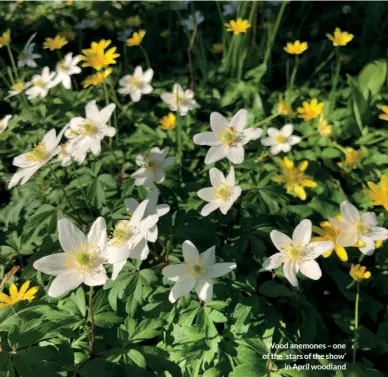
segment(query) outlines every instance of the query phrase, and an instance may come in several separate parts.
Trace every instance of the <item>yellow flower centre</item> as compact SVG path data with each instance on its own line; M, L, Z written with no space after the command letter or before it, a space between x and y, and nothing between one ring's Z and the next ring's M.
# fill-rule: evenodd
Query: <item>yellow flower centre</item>
M118 245L120 245L126 243L135 235L136 231L129 223L128 221L122 220L117 223L112 233L111 244Z
M141 81L137 78L133 76L132 75L129 79L128 77L128 86L133 86L131 87L139 88L141 85Z
M275 138L275 140L276 142L282 144L283 142L284 144L287 139L284 135L279 133Z
M23 89L24 85L24 83L22 82L18 82L16 83L11 86L11 89L17 92L21 91Z
M222 142L223 143L227 145L230 145L234 143L238 136L238 134L237 130L233 127L227 127L221 130L220 129L218 136L219 138Z
M85 136L92 136L97 133L98 128L96 124L90 119L85 119L85 122L78 126L77 130L75 131L79 134Z
M221 199L225 201L229 199L232 191L230 187L225 183L221 183L217 185L215 189L216 193L216 195L215 195L217 199Z
M41 162L47 160L49 157L49 155L46 144L45 142L41 142L35 146L32 151L27 154L26 157L27 160L33 162Z
M64 60L61 60L61 61L57 63L56 67L57 71L67 71L68 68Z
M361 235L367 233L369 230L371 225L363 223L360 219L359 221L357 221L354 227L356 232Z
M290 242L285 246L284 250L286 254L287 257L292 261L297 261L301 260L303 256L304 247L302 244L292 243L294 242Z
M37 87L44 88L46 85L45 81L41 79L37 79L33 82L33 86Z
M85 243L70 251L66 253L66 268L80 272L90 272L97 267L103 262L99 254L99 249L95 244Z
M148 156L143 163L143 167L150 170L154 171L154 172L158 170L159 167L157 161L151 157Z

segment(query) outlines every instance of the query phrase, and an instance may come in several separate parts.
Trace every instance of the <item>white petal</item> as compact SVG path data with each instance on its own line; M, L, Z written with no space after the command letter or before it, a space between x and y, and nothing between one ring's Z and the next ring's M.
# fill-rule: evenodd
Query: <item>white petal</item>
M284 264L284 257L283 253L277 253L273 255L265 260L263 264L263 268L267 270L270 270L278 268L283 262Z
M333 249L335 247L334 246L333 242L329 241L321 241L317 242L313 242L308 245L304 251L303 256L303 260L310 260L315 259L325 253Z
M146 209L146 213L153 214L155 214L157 204L159 195L159 191L158 189L154 189L148 194L147 199L149 200L148 205Z
M204 206L201 211L201 215L204 217L208 216L210 213L216 210L220 207L220 201L212 201Z
M387 239L388 237L388 229L381 227L371 227L367 233L365 235L366 237L371 238L371 239L376 241L380 240L383 241Z
M137 102L139 102L141 98L141 91L138 89L134 89L136 90L132 90L130 93L131 100L136 103Z
M291 136L293 132L293 125L291 124L287 124L282 127L280 132L287 138Z
M209 171L210 180L213 187L214 187L221 183L225 183L225 177L224 175L219 169L215 168L211 168Z
M25 153L14 158L12 164L15 166L22 168L27 168L32 166L35 165L35 162L27 160L26 158L29 153L30 152L26 153Z
M261 144L264 146L272 146L274 143L275 142L273 138L271 137L267 137L262 139L261 140Z
M104 268L102 267L100 271L90 274L85 273L85 276L84 283L89 286L98 286L103 285L108 281L108 277Z
M165 160L160 163L160 168L164 169L174 164L175 164L176 161L176 157L169 157L165 159Z
M276 230L272 230L270 234L270 237L272 241L275 246L279 251L283 251L284 248L286 244L290 243L291 241L290 237L289 237L285 234Z
M242 142L239 144L243 145L247 144L249 141L253 140L257 140L261 136L263 132L262 129L258 128L249 128L242 131Z
M212 246L204 252L200 254L200 259L207 265L213 265L215 262L215 246Z
M210 164L218 161L224 158L227 154L228 148L223 145L218 145L220 146L212 146L207 153L205 160L205 164Z
M353 231L341 231L339 235L338 235L336 239L336 243L344 247L348 247L353 246L357 243L358 239L358 235L357 232Z
M158 228L155 224L155 226L151 227L148 232L147 235L147 241L152 243L156 242L156 241L158 237Z
M271 153L274 155L276 155L282 151L282 147L281 144L275 144L277 145L273 145L271 148Z
M92 100L86 105L85 109L86 117L91 119L96 120L99 118L99 111L95 100Z
M150 200L146 199L145 200L141 202L134 212L130 220L130 224L133 225L135 225L139 223L143 217L147 206L149 201Z
M126 243L122 245L108 245L107 249L106 250L106 256L107 262L113 264L125 261L129 258L130 251Z
M158 217L161 217L167 214L170 210L170 206L166 204L161 204L156 207L156 210Z
M105 107L101 110L99 114L99 118L96 120L101 124L107 124L112 114L116 107L116 105L114 104L109 104L109 105Z
M340 206L341 214L344 219L351 222L354 222L361 218L359 212L355 206L350 203L346 201L345 201L340 204Z
M173 278L174 279L180 276L184 276L186 273L186 264L173 264L167 266L162 269L162 274L168 278L169 279Z
M128 213L133 213L136 209L138 207L139 203L138 201L132 198L128 198L124 200L124 204Z
M82 231L70 221L67 219L62 219L58 221L57 227L58 225L59 240L62 247L65 252L68 252L87 242L86 237Z
M218 133L218 132L227 127L228 127L229 123L229 121L223 116L220 113L216 112L212 112L210 116L210 122L211 128L215 134L216 136Z
M201 145L211 146L215 146L220 145L220 141L217 136L216 133L212 132L205 132L194 135L193 140L194 144Z
M197 194L201 199L206 201L209 202L214 201L216 200L215 193L215 189L212 187L208 187L210 188L206 188L200 189L197 193Z
M58 297L75 289L82 283L84 279L83 275L77 272L70 271L55 278L52 283L47 294L52 297Z
M169 297L170 302L172 303L176 302L176 300L183 296L184 296L190 292L194 287L196 283L196 279L192 276L188 275L186 275L178 278L178 279L171 290Z
M267 130L267 134L272 138L279 134L281 132L277 129L272 127L269 127Z
M360 236L359 239L366 245L364 246L359 248L359 249L363 254L368 256L373 255L373 254L375 250L375 242L370 238L366 236Z
M321 278L322 274L322 272L319 265L316 261L312 260L299 264L299 266L300 272L310 279L317 280Z
M213 295L213 283L211 279L203 278L205 277L202 277L198 278L195 286L195 290L198 295L198 296L202 301L207 302L212 301Z
M69 271L66 265L67 257L65 253L56 253L58 254L49 255L41 258L34 262L33 267L37 270L44 273L51 275L56 276L66 273Z
M244 149L241 145L238 145L228 148L227 152L227 156L230 161L235 164L241 164L244 160L244 153L245 155Z
M298 287L298 282L296 276L296 267L295 263L289 262L288 263L284 263L283 267L283 271L287 279L294 287Z
M124 260L124 261L116 263L113 264L111 280L115 280L122 269L125 265L127 261L128 260Z
M152 80L154 72L152 68L150 68L145 71L143 76L143 80L148 83Z
M292 136L287 139L289 140L287 140L290 145L295 145L301 142L302 139L298 136Z
M197 261L199 257L199 253L197 249L194 244L191 241L187 240L183 242L182 248L183 256L186 263L196 262Z
M129 257L133 259L142 260L143 260L147 259L149 252L149 246L148 248L147 240L144 238L140 240L140 241L130 252Z
M218 263L211 265L206 268L206 276L213 278L216 278L224 275L230 272L236 268L237 267L236 263L232 262L227 262L225 263Z
M95 220L88 234L88 242L99 247L101 252L105 249L107 241L107 237L106 224L104 217L100 217Z
M228 186L233 187L235 186L235 173L234 168L235 167L231 166L229 173L226 178L226 182Z
M241 109L234 115L230 122L230 126L234 128L239 132L241 132L246 126L248 122L248 111L244 109Z
M303 245L308 245L310 242L311 237L312 233L312 224L310 220L306 219L302 221L301 221L295 229L292 236L292 241L296 243L299 243Z
M367 224L372 226L376 226L378 222L377 223L377 218L375 213L373 212L366 212L361 215L361 219L364 224Z

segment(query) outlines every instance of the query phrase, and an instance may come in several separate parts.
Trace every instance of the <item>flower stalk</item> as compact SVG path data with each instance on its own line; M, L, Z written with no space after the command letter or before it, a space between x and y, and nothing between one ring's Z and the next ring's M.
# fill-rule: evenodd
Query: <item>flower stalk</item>
M359 306L360 286L360 281L357 281L357 289L355 305L355 315L354 334L353 354L353 355L352 361L354 365L356 361L356 354L358 346L358 337L359 317Z
M89 296L88 315L88 320L90 324L89 343L89 351L90 355L93 355L95 338L95 325L94 320L93 303L93 299L94 287L90 286Z

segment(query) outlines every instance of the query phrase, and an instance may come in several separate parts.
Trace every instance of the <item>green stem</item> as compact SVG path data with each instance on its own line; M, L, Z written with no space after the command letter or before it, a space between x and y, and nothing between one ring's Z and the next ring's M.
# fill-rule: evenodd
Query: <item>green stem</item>
M292 90L292 89L294 85L295 79L299 64L300 60L299 55L295 55L295 61L293 70L291 76L288 90Z
M330 109L332 112L335 108L336 95L336 91L339 79L340 69L341 68L340 51L339 47L336 47L336 65L334 79L333 78L333 83L329 98L330 98Z
M273 119L274 119L279 116L279 113L274 113L276 114L273 114L264 119L256 124L253 125L253 127L258 127L272 120Z
M146 64L148 69L151 68L150 60L148 55L146 51L142 45L140 43L139 47L146 61Z
M336 52L336 51L334 48L332 51L326 59L314 70L310 78L310 79L322 69L323 69L328 62L332 59Z
M354 336L353 355L353 364L355 364L356 360L356 354L358 346L358 336L359 316L359 305L360 285L360 281L358 281L357 284L357 291L355 305L355 321Z
M176 129L175 127L176 132L177 152L177 162L180 166L182 162L182 120L179 114L179 108L177 109L176 118Z
M88 316L88 320L90 323L90 330L89 347L89 351L90 355L93 355L95 338L94 330L95 330L94 318L93 307L93 297L94 287L90 285L89 298L89 305Z
M14 58L11 50L9 45L7 43L7 49L10 59L13 70L15 77L16 80L18 80L18 74Z

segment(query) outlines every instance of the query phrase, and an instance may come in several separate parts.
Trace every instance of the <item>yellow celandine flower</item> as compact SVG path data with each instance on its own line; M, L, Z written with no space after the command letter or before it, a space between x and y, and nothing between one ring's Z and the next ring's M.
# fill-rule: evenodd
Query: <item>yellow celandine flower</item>
M273 177L272 180L278 183L285 183L285 186L287 193L297 197L301 200L306 200L306 192L304 187L315 188L317 187L317 183L312 179L312 177L304 173L308 166L308 161L302 161L298 167L294 166L294 162L290 160L285 156L284 159L280 162L280 166L283 171L283 175Z
M9 45L11 41L10 30L11 29L7 29L0 37L0 48L5 46Z
M234 33L234 35L237 35L241 33L246 33L248 28L252 27L251 26L251 25L247 19L244 19L244 20L240 17L236 20L232 20L228 23L225 24L227 32L228 31L230 31Z
M314 98L309 102L305 101L302 103L303 107L299 107L297 108L297 112L299 113L298 117L303 119L306 121L316 118L322 114L323 110L324 103L322 102L318 103L318 99Z
M381 119L387 121L388 121L388 107L387 105L383 105L382 107L381 105L381 111L382 109L383 113L379 115L379 119Z
M365 189L364 191L365 195L369 197L372 201L372 205L375 206L383 206L388 212L388 177L387 175L383 175L380 177L380 181L379 185L374 184L376 183L371 182L367 182L369 189Z
M25 300L32 301L35 297L35 295L39 289L39 287L33 287L29 289L30 281L27 281L21 286L19 292L15 284L11 284L9 288L9 295L8 295L0 291L0 309L7 307L21 301Z
M359 264L353 265L355 264L351 264L350 275L355 281L360 281L365 279L369 279L371 277L371 273L368 271L366 271L367 266L362 266Z
M334 35L328 34L325 35L329 38L328 39L332 41L334 46L344 46L348 44L354 37L354 35L347 32L342 32L340 28L336 28L334 32Z
M140 27L142 23L142 22L141 18L138 15L127 18L127 22L128 26L133 27Z
M60 49L68 43L68 41L63 37L59 35L58 35L54 37L56 38L46 38L46 39L43 45L44 49L50 49L50 51Z
M332 135L333 131L333 126L329 124L327 120L324 118L324 114L322 113L321 113L319 121L318 130L321 136L326 137L328 137Z
M280 93L278 99L278 111L280 115L285 116L292 116L293 114L292 107L284 102L283 99L283 95L284 94Z
M67 0L65 4L67 6L71 6L73 4L73 0Z
M98 71L108 66L116 63L116 58L120 56L120 54L116 53L116 47L113 47L106 51L104 50L111 44L111 40L102 40L98 42L91 42L91 48L82 50L83 56L79 57L81 61L86 61L83 63L83 67L92 67Z
M382 247L383 243L383 241L381 240L377 240L379 241L375 241L375 248L377 249Z
M298 40L297 39L294 43L288 42L286 46L284 49L288 54L299 55L301 54L308 49L308 43L306 42L302 42L302 43Z
M345 161L343 162L339 162L338 165L339 167L344 168L349 167L354 168L363 157L364 155L362 149L358 150L358 151L350 147L349 147L347 148L346 149L346 154Z
M126 40L126 45L130 47L135 46L139 46L141 43L146 33L146 31L144 30L139 30L139 32L134 32L131 37Z
M340 230L336 228L328 221L320 222L320 227L313 226L313 231L320 236L318 237L313 237L311 242L322 241L330 241L334 244L334 248L327 252L323 254L323 258L327 258L335 251L340 260L347 263L348 257L347 253L345 248L335 242L340 232Z
M101 72L98 72L87 77L85 79L82 83L83 87L86 88L92 85L93 86L97 86L102 84L105 80L112 72L112 68L108 68Z
M176 126L176 117L171 111L169 114L161 118L159 127L164 130L171 130L175 128Z
M220 53L224 50L224 46L223 43L216 43L212 45L212 52L216 54Z

